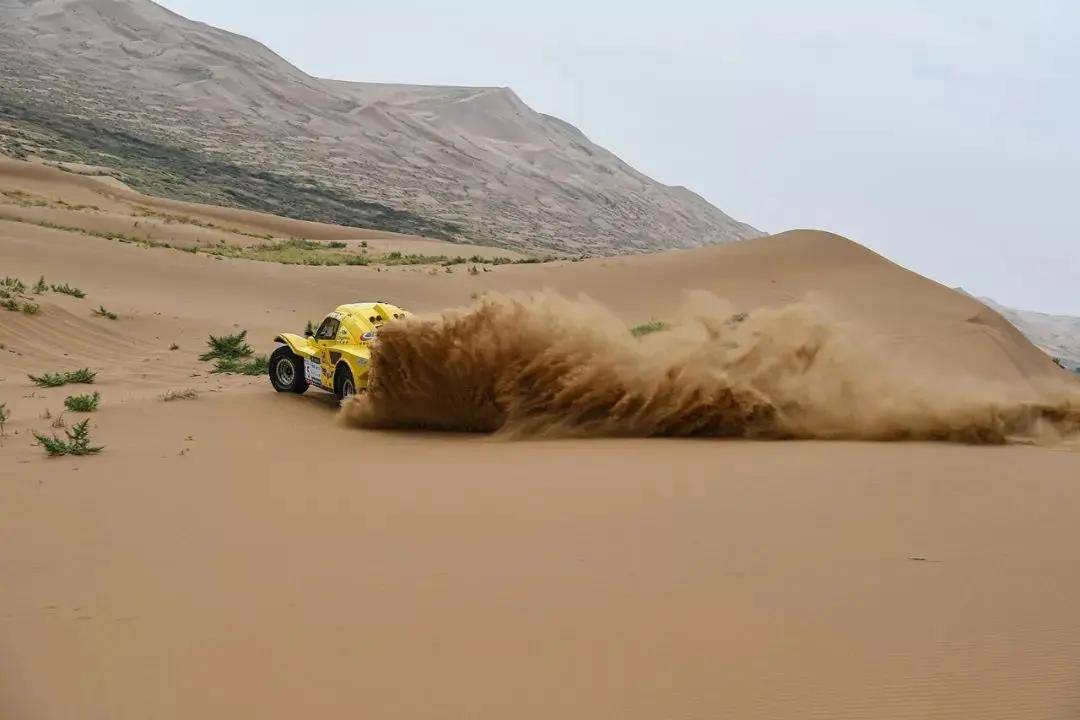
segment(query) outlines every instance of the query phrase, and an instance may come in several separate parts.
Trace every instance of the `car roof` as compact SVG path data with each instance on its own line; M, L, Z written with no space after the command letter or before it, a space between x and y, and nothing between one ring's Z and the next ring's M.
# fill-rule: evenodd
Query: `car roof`
M392 304L380 301L372 302L359 302L343 304L337 307L336 311L344 314L365 313L369 313L373 310L378 310L377 305L385 309L391 311L404 312L401 308Z

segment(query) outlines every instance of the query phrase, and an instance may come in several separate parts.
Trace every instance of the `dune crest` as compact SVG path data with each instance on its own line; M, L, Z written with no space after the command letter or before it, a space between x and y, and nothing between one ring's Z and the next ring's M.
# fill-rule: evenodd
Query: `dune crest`
M473 307L392 326L383 331L373 358L373 379L368 394L346 402L341 414L347 422L364 427L412 427L501 433L508 436L678 436L895 440L912 439L1001 444L1011 437L1042 438L1074 434L1080 426L1080 396L1065 386L1037 391L965 381L958 378L913 376L863 329L833 320L825 308L806 302L744 314L711 292L690 293L669 328L640 338L633 337L615 315L585 296L572 300L554 293L486 296Z

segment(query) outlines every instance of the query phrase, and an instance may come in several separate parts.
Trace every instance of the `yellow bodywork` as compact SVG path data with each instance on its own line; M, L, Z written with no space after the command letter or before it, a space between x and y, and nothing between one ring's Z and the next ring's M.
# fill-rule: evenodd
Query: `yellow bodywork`
M370 344L375 338L379 328L392 321L410 316L406 310L388 303L372 302L346 304L336 307L320 324L315 336L304 336L283 332L274 338L275 342L287 344L292 351L304 361L305 376L309 385L335 392L335 377L344 372L351 373L357 392L367 387L370 356Z

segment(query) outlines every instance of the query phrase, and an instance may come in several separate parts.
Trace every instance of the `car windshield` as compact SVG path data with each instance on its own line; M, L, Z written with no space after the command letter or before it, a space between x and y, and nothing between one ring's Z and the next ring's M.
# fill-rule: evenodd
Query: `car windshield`
M340 324L339 320L333 317L327 317L320 326L316 334L316 339L329 340L334 339L337 333Z

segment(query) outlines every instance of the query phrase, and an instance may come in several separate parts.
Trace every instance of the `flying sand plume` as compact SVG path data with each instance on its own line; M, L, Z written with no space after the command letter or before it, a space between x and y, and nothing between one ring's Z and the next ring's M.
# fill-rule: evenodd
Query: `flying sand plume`
M984 386L962 387L953 379L915 377L856 328L833 321L824 310L806 303L736 315L729 303L708 292L691 293L669 329L639 338L632 337L621 320L587 297L571 300L552 293L485 297L471 308L396 323L383 329L373 353L369 392L346 401L341 414L346 422L360 426L493 432L512 437L679 436L893 440L914 439L999 444L1016 435L1035 439L1071 435L1080 430L1080 393L1064 385L1050 393Z

